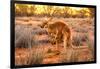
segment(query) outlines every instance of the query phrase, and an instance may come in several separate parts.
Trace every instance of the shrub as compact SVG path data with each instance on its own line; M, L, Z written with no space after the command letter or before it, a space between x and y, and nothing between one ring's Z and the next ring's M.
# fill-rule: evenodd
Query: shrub
M87 41L87 37L86 33L84 33L78 34L78 33L74 36L73 36L72 40L72 44L76 46L81 46L83 42L86 42Z
M32 32L32 27L30 27L26 25L16 25L15 28L15 47L23 47L27 48L31 47L36 44L35 37L34 33L33 35Z
M90 39L88 36L87 43L88 47L91 52L92 57L91 58L90 60L94 60L94 54L95 56L94 51L94 39Z
M31 33L40 35L44 34L48 34L46 30L41 28L40 28L33 30L33 32Z
M86 33L88 32L88 29L86 28L80 27L76 27L75 31L77 32Z

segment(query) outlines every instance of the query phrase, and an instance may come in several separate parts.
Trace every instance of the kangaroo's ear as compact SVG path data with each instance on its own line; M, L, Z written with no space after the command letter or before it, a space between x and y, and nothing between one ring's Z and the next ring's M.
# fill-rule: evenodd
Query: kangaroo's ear
M54 17L48 17L50 18L45 18L44 23L46 23L50 22L53 18Z
M48 22L52 20L53 18L54 17L50 17L48 20Z

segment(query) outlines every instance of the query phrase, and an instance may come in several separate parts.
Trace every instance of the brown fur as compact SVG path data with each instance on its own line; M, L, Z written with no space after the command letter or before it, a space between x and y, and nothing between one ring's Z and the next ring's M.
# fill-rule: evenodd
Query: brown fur
M64 47L65 50L67 47L71 47L71 33L70 29L67 24L62 21L57 21L51 24L48 24L48 33L50 34L54 33L52 34L55 34L56 44L58 47L58 43L57 39L61 38L62 37L63 37Z

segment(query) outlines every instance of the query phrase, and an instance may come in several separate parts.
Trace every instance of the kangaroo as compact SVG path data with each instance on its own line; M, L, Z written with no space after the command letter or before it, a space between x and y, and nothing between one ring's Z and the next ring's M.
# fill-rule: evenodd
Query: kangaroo
M71 47L71 31L70 29L66 23L62 21L55 21L55 22L52 22L52 20L53 18L52 17L43 21L43 24L41 25L42 28L46 28L48 33L48 34L50 37L53 37L53 38L51 38L51 43L53 42L53 43L56 43L56 48L58 48L58 44L59 42L63 41L64 49L68 48L68 47ZM52 22L52 23L51 23ZM53 40L53 41L52 41Z
M48 29L47 30L48 32L51 36L54 35L56 40L56 45L57 47L60 39L61 38L63 38L63 43L65 51L67 49L65 48L71 47L71 31L67 24L65 22L61 21L58 21L54 22L52 24L48 24Z

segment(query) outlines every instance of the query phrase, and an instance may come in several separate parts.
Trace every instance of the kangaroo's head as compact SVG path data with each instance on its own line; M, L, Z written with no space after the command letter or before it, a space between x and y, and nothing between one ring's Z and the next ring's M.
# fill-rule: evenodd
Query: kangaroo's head
M42 26L42 28L48 28L48 23L54 18L51 17L49 18L44 19Z

